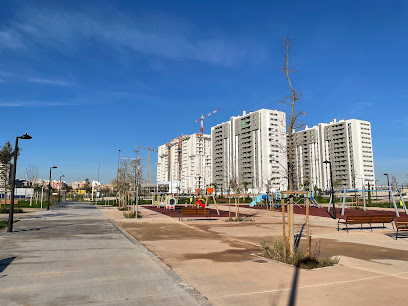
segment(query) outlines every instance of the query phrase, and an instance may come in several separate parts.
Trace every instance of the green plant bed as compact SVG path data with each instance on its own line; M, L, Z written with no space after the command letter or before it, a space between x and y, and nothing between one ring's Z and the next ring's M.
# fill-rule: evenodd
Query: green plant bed
M265 242L261 242L261 255L264 257L306 269L311 269L327 267L336 265L339 261L339 257L319 257L320 251L320 244L316 244L316 247L311 256L307 256L300 248L295 249L294 257L287 256L290 254L288 242L286 246L286 250L287 258L284 258L284 246L282 238L275 238L272 243L272 247Z
M30 201L18 201L18 202L15 206L15 207L30 208L41 208L41 202L37 202L33 201L31 207L30 205ZM43 208L46 207L46 203L47 202L43 201Z
M230 217L232 218L228 218L224 221L227 222L254 222L254 219L251 217L240 217L236 218L235 216L234 218Z
M123 214L125 218L135 218L136 214L136 212L130 212L124 211ZM139 211L138 214L137 218L142 218L142 215Z
M8 214L10 211L9 207L1 207L0 210L0 214ZM15 207L14 209L14 213L24 213L23 209L19 208L20 207Z
M6 220L1 220L0 223L0 230L1 230L7 227L8 225L8 221ZM21 220L16 220L12 223L14 224L18 222L19 221Z

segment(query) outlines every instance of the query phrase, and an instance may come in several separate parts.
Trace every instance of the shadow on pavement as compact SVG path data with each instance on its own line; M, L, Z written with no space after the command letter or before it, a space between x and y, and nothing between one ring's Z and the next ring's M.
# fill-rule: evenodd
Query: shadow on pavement
M0 273L4 271L7 267L9 265L16 259L15 255L14 257L11 257L3 259L0 260Z

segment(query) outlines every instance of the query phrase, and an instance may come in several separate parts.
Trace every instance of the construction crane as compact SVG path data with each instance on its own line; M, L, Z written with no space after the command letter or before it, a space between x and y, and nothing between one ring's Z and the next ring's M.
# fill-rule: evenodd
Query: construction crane
M158 152L158 150L148 147L135 146L136 148L141 149L148 150L148 165L147 178L147 182L146 182L149 189L150 179L150 153L151 151Z
M204 129L203 124L203 120L208 117L217 112L220 111L220 108L216 110L206 115L207 116L202 115L201 118L198 119L194 122L201 122L201 125L200 134L203 135Z

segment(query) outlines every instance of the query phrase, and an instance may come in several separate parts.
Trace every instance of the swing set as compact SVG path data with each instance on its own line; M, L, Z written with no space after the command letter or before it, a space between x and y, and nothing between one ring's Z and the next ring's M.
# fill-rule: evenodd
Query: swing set
M359 205L359 196L355 193L362 193L363 203L363 208L366 213L367 208L366 201L366 197L365 193L368 192L378 192L378 191L382 192L386 191L389 192L390 197L392 201L396 216L396 217L400 217L400 215L396 201L391 187L387 190L364 190L366 189L358 190L348 190L347 191L346 186L343 191L343 197L341 215L344 216L345 210L345 206L347 197L347 193L354 192L355 194L351 197L353 197L353 201L351 202L351 206L355 205L357 209ZM404 210L407 215L408 215L408 211L401 192L400 189L397 189L398 194L400 198L400 204ZM333 200L331 195L329 204L328 208L328 212L330 212L332 205L334 208Z

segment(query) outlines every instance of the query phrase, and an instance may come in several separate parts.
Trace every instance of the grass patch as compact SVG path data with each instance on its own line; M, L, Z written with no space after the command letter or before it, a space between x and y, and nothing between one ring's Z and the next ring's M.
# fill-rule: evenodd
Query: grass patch
M234 218L230 217L232 218L228 218L224 221L227 222L254 222L254 219L251 217L244 217Z
M317 243L315 249L312 253L311 256L307 256L300 248L295 249L294 257L289 257L290 252L288 243L287 242L286 250L287 258L284 257L284 246L282 238L275 238L273 241L271 246L264 242L261 243L261 255L267 258L282 262L302 268L307 269L311 269L327 267L336 265L339 261L339 257L319 257L320 253L320 244Z
M9 207L4 207L4 206L0 208L0 214L8 214L10 211ZM23 209L18 207L14 207L14 213L24 213Z
M125 212L124 210L123 214L125 218L135 218L136 216L136 212ZM138 214L137 218L142 218L142 215L139 211Z
M1 220L0 223L0 230L5 229L3 228L7 228L8 224L8 221L6 220ZM12 223L14 224L18 222L19 221L21 220L16 220Z

